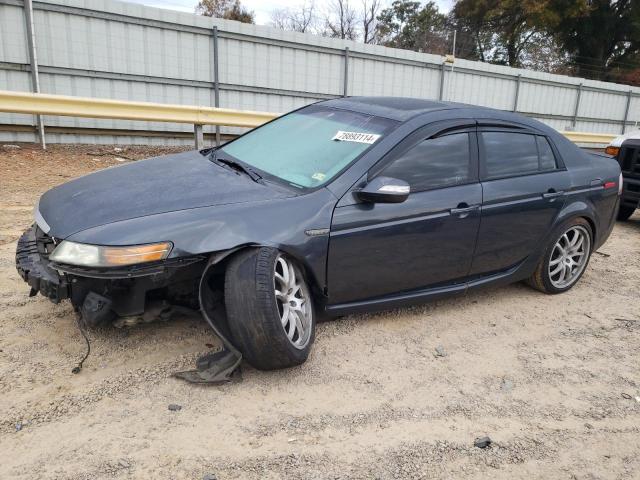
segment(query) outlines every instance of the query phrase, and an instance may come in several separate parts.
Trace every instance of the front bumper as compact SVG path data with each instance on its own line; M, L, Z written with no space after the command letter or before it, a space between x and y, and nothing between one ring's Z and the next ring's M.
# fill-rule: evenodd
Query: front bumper
M197 292L198 284L206 263L206 258L198 256L180 258L123 268L95 269L60 264L49 261L49 255L56 246L53 238L49 236L36 224L24 233L18 241L16 253L16 268L23 280L31 287L30 296L35 296L38 292L55 303L68 298L89 325L95 325L117 317L130 317L144 314L148 309L157 310L157 304L179 305L194 309L198 309Z
M640 203L640 178L633 178L625 175L623 171L623 190L621 202L621 205L632 207L637 207Z
M61 300L70 297L70 287L65 278L61 277L56 270L51 268L47 253L43 248L44 243L42 239L45 235L38 227L34 225L22 235L18 241L16 252L16 267L19 274L23 279L31 288L30 296L34 296L39 292L44 296L57 303Z

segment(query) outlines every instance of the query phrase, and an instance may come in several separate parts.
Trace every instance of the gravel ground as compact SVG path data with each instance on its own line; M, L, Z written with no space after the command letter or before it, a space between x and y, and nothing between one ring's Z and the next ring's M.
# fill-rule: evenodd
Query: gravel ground
M42 297L28 298L28 290L14 269L15 240L31 222L31 207L43 190L87 172L158 153L163 149L52 146L46 154L23 144L20 149L0 147L0 446L0 478L25 479L171 478L176 479L298 479L395 478L604 479L640 478L640 215L617 225L609 241L594 255L583 279L571 292L549 297L520 284L380 314L353 316L320 324L312 353L306 365L284 371L260 372L244 366L243 381L219 387L194 386L170 377L171 373L188 367L216 341L200 318L183 318L121 330L106 328L91 332L92 353L79 376L70 373L85 349L69 304L53 305ZM474 447L474 439L488 435L493 443L486 449Z

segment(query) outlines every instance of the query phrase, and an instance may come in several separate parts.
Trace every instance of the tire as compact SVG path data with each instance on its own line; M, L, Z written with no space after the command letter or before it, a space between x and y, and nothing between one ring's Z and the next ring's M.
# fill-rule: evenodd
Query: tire
M225 275L225 302L229 327L236 345L248 362L254 367L261 370L270 370L291 367L304 363L308 356L315 337L315 316L310 290L300 268L288 257L276 249L264 247L243 251L229 261ZM299 285L283 292L285 275L291 284ZM284 263L289 267L284 275ZM276 288L280 294L277 298Z
M629 219L636 209L636 207L633 207L621 205L618 212L617 219L620 221L625 221Z
M593 246L593 231L588 221L583 218L575 218L564 223L552 233L551 240L531 277L527 281L533 288L549 294L555 294L562 293L572 288L580 279L588 265ZM573 262L580 262L575 269L573 264L567 262L562 252L566 250L570 253L574 251L575 246L563 250L561 247L569 244L576 237L572 237L577 231L583 237L582 256L577 253L573 256L569 256ZM561 281L562 272L556 273L558 268L563 269L566 278L566 282ZM567 234L567 241L563 238ZM561 241L560 249L557 245ZM579 239L575 243L581 243Z

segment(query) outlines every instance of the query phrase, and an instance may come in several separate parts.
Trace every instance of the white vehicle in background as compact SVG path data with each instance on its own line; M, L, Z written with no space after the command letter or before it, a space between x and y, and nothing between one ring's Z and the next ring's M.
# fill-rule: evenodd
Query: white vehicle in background
M615 157L619 163L622 173L624 179L622 196L618 215L618 219L624 221L628 219L639 205L640 201L640 130L635 130L615 138L606 148L604 152Z

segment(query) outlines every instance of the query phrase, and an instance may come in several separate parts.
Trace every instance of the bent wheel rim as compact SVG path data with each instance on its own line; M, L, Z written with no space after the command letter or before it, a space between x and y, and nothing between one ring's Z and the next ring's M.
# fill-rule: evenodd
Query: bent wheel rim
M286 257L280 255L276 258L274 273L274 285L276 301L282 327L286 336L291 344L298 349L304 349L309 342L311 336L312 320L313 313L309 291L299 271Z
M585 227L578 225L570 228L561 235L554 246L551 253L548 269L548 273L551 284L555 287L561 289L572 285L581 275L587 263L590 250L590 235Z

